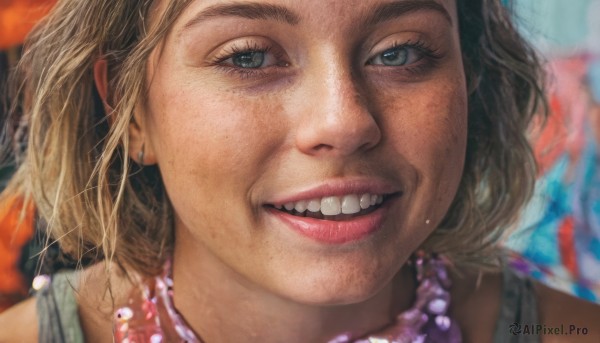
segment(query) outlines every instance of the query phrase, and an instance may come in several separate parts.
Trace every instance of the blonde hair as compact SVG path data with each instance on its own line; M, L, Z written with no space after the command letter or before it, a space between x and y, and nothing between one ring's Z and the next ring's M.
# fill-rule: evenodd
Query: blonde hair
M131 164L128 152L128 128L136 105L145 92L146 61L152 50L156 48L188 1L170 1L155 25L148 26L148 18L158 11L151 1L59 1L54 9L34 30L29 37L14 81L19 87L14 94L22 100L23 116L19 130L26 130L26 146L24 156L17 155L20 166L7 192L20 193L33 200L41 218L46 221L49 236L58 241L63 251L78 260L85 257L94 259L109 258L131 266L145 274L155 274L169 255L173 240L170 204L160 184L159 171L151 167L140 170ZM93 64L102 58L108 62L111 97L115 109L106 115L94 87Z
M128 130L136 104L144 99L146 62L150 53L157 48L188 1L170 1L154 25L148 26L148 18L159 12L150 0L141 1L71 0L60 1L28 38L24 55L13 79L13 98L20 100L22 116L13 115L5 141L15 147L26 146L26 150L15 148L19 168L5 195L18 193L33 200L41 218L46 222L49 236L58 241L62 250L77 260L84 258L116 260L147 276L159 273L173 246L173 213L156 166L140 168L131 162L128 153ZM443 224L424 244L425 248L444 253L458 261L484 261L489 257L500 232L509 225L530 195L534 182L535 162L525 133L537 103L542 97L539 79L540 69L535 55L511 25L508 13L496 0L458 1L461 40L466 70L470 80L468 149L465 170L459 192ZM92 67L99 58L108 61L110 101L114 101L114 112L106 114L94 86Z

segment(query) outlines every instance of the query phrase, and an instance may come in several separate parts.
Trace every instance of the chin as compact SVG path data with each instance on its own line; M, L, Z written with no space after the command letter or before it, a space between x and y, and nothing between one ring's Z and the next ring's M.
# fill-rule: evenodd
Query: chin
M300 290L296 293L291 295L292 300L298 303L315 306L337 306L357 304L367 301L373 297L387 285L387 283L377 283L375 284L356 284L340 289L334 287L320 286L315 289L304 290Z
M362 269L354 263L344 270L340 270L339 266L304 272L294 273L296 275L288 275L276 291L284 297L301 304L327 306L356 304L366 301L374 296L390 283L393 278L399 271L400 267L393 267L382 270L376 270L369 268Z

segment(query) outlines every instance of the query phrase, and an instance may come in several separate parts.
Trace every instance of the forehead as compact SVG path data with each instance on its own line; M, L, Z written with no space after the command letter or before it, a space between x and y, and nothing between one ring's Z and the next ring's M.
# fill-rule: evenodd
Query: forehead
M261 20L271 20L301 27L306 27L334 32L343 26L357 28L395 19L419 18L423 21L438 20L447 21L450 26L457 26L456 9L455 0L299 0L193 0L176 21L175 30L178 35L189 29L207 22L232 18L237 18ZM164 5L167 1L161 0L159 4Z

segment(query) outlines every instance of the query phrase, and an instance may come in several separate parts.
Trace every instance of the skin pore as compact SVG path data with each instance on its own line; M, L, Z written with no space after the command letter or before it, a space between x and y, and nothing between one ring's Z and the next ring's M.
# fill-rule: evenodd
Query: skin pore
M157 163L176 215L176 241L174 261L175 305L195 331L206 341L238 341L251 337L261 342L282 341L291 342L324 341L345 330L361 335L387 325L396 312L409 307L414 289L409 271L400 272L400 268L442 219L454 196L460 180L466 145L466 89L454 1L238 1L194 1L181 15L160 48L155 50L148 63L148 97L135 114L138 125L132 128L132 157L145 145L145 164ZM326 244L300 235L273 215L274 204L310 189L363 187L395 196L385 202L387 209L378 230L360 239L341 244Z

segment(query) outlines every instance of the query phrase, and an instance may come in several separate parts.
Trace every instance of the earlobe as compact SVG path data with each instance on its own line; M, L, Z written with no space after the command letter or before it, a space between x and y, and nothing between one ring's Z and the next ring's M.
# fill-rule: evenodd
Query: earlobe
M151 142L147 138L146 132L147 130L144 126L142 120L141 114L137 108L132 120L129 124L129 155L141 166L157 164L157 162Z

